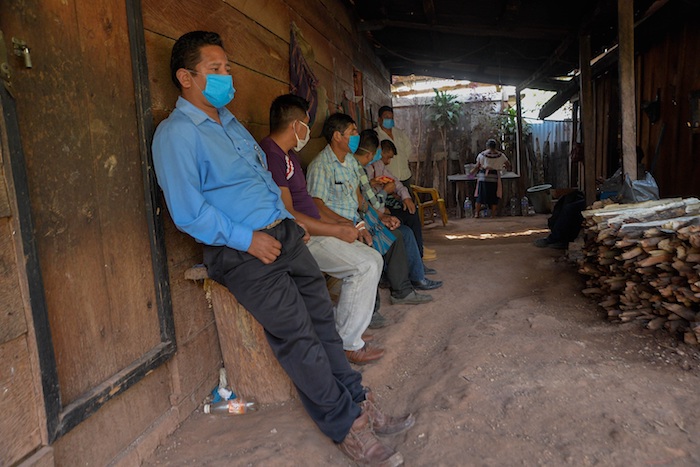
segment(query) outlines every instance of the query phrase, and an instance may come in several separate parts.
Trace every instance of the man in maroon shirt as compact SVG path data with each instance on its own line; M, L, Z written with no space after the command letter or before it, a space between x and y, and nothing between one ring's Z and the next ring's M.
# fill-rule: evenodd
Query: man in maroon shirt
M383 267L383 259L380 253L361 241L372 242L363 226L357 227L325 206L318 207L307 191L306 180L296 153L306 144L310 135L307 100L290 94L278 97L272 104L270 112L270 135L261 141L260 145L267 155L268 167L282 194L282 199L288 211L300 222L306 226L311 236L307 246L318 263L321 270L331 276L342 280L341 292L336 310L336 327L343 341L343 346L349 361L356 364L364 364L381 358L385 350L362 341L362 335L369 325L374 310L377 287Z

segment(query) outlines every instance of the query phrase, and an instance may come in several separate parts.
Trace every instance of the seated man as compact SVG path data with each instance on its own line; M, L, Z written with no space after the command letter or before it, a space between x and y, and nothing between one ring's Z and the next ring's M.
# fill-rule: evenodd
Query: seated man
M389 214L388 210L380 199L371 185L365 167L370 163L378 149L379 142L376 132L370 129L360 132L360 141L358 149L354 155L356 159L362 168L359 173L360 177L360 186L362 195L369 201L378 212L382 213ZM428 279L425 277L426 271L435 272L435 271L426 267L422 261L417 242L412 229L402 223L399 227L399 229L403 237L406 248L409 267L409 276L414 287L421 290L429 290L441 287L443 282Z
M567 249L569 243L576 239L582 227L583 219L581 212L586 208L585 196L579 189L569 193L558 200L548 221L548 226L550 230L550 234L546 237L534 241L534 245L542 248L547 247L557 249Z
M300 151L309 139L310 135L308 110L309 104L305 99L291 94L276 97L271 106L270 113L270 134L259 143L268 157L268 168L280 189L285 206L295 219L306 226L311 236L306 245L322 271L331 276L342 280L341 290L335 314L336 326L341 337L348 360L359 365L377 360L383 356L384 349L371 346L363 341L362 335L369 325L374 310L376 291L383 267L383 258L376 250L358 240L361 232L355 226L328 209L320 211L306 189L306 181L299 159L294 151Z
M408 188L394 176L388 167L395 155L397 150L395 145L389 138L380 142L380 158L374 158L365 168L372 187L377 191L385 193L384 205L390 210L391 214L395 216L405 225L413 231L421 256L425 258L435 256L435 251L428 249L424 252L421 220L418 215L416 207ZM426 268L426 273L435 273L434 270Z
M359 166L352 154L358 147L360 138L355 124L351 117L344 114L337 113L330 116L324 124L323 132L328 144L311 163L307 171L308 190L321 210L328 208L344 218L356 223L361 220L358 210L361 204ZM433 300L430 295L416 293L410 281L406 253L407 246L404 238L395 230L396 239L384 256L387 276L391 291L391 300L393 304L419 304ZM390 228L394 225L394 220L398 225L398 219L384 219Z
M403 460L401 455L379 441L374 434L397 432L409 428L415 422L411 415L398 419L385 418L374 405L372 393L362 387L362 375L353 370L347 360L335 324L332 305L322 273L304 243L305 232L286 209L277 186L266 168L266 156L249 133L225 107L233 99L234 90L227 57L219 34L195 30L180 37L173 46L171 57L171 78L181 92L172 114L158 126L153 143L154 168L172 218L177 227L204 244L204 260L211 278L226 286L263 327L272 351L295 385L305 409L321 431L339 445L340 449L354 461L374 465L382 464L399 465Z

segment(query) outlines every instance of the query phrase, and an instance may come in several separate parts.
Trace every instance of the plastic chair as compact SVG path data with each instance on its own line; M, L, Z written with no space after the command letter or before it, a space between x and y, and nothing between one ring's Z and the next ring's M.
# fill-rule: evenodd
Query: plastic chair
M411 185L411 189L413 194L414 199L422 225L425 223L425 219L424 214L426 209L429 210L431 222L435 214L435 209L438 209L444 227L448 222L448 218L444 200L445 199L439 198L438 190L434 188L427 188L415 185ZM425 196L421 197L421 195L430 195L430 199L426 199Z

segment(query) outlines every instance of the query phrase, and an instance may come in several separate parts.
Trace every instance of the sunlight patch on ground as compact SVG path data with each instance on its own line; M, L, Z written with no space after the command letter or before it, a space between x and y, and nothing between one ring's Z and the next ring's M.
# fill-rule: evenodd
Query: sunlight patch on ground
M491 233L469 234L449 234L444 236L449 240L470 239L483 240L524 236L528 236L534 234L544 233L549 232L549 229L528 229L528 230L517 232Z

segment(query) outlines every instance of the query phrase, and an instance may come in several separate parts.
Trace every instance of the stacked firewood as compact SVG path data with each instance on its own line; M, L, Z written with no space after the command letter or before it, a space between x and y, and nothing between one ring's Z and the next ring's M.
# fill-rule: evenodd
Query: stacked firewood
M599 305L606 310L610 319L619 322L641 320L651 330L663 328L683 338L687 344L700 343L700 200L695 198L683 199L677 198L633 204L610 204L601 208L600 202L583 212L585 227L583 253L578 262L579 272L588 277L584 294L597 300Z

